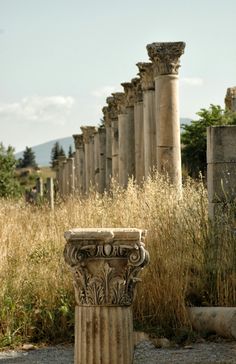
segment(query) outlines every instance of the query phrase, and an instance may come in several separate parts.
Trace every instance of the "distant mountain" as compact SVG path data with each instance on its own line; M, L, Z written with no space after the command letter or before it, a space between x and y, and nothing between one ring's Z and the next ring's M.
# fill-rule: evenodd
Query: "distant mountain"
M74 150L74 144L73 137L65 137L67 138L56 139L36 146L32 147L33 152L34 151L36 158L36 163L40 166L49 166L51 157L51 152L53 145L54 147L55 142L59 142L60 146L62 146L67 156L70 144L72 147L73 152ZM22 158L23 154L23 151L22 151L15 154L16 159Z
M68 154L69 147L71 144L73 152L74 150L74 144L73 137L65 137L67 138L56 139L36 146L32 147L32 149L35 153L36 159L37 164L40 166L47 166L50 164L51 152L53 146L54 146L55 142L59 142L59 143L63 148L66 154ZM192 120L188 118L180 118L180 123L183 124L189 124ZM23 155L23 151L15 154L16 159L22 158Z

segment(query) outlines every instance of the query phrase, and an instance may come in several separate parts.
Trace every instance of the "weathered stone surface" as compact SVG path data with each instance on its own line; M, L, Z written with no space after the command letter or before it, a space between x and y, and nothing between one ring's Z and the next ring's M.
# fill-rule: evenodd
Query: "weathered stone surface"
M155 88L154 75L154 71L153 64L150 62L140 62L136 64L139 70L139 73L142 90L154 90Z
M133 360L133 337L132 306L135 286L139 280L137 276L141 270L149 262L149 254L145 249L144 242L146 231L137 229L119 228L99 228L95 229L73 229L64 233L67 241L64 251L64 258L73 273L76 302L75 333L75 364L92 364L96 363L105 364L131 364Z
M132 83L133 82L125 82L120 84L123 86L125 95L125 103L126 107L133 107L134 105L134 87Z
M134 94L134 103L142 102L143 100L143 94L142 90L141 79L137 77L131 80L133 86Z
M194 329L200 332L209 333L215 333L222 336L226 338L232 338L236 339L236 307L190 307L189 310L189 316Z
M207 128L207 175L208 197L210 203L232 202L236 197L236 126L216 126Z
M236 87L230 87L232 88L228 88L227 91L225 99L225 105L226 109L230 110L234 112L236 111Z
M185 46L185 42L155 42L147 45L147 49L150 60L154 63L155 69L155 74L157 75L178 74L178 70L180 66L180 57L184 52Z

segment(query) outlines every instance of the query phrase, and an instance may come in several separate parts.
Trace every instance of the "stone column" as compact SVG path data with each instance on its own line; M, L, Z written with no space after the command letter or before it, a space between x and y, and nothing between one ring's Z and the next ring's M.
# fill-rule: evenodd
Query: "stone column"
M236 126L213 126L207 128L207 185L208 189L209 215L210 219L215 220L215 218L220 216L227 205L234 202L236 197Z
M154 43L147 45L148 54L154 65L155 82L156 116L157 155L157 168L158 172L167 174L170 182L178 188L181 188L182 184L181 159L180 130L179 105L179 93L178 70L180 66L180 56L184 53L185 43L183 42L171 42L169 43Z
M67 197L70 193L69 186L69 176L70 172L69 171L69 167L68 158L67 158L64 165L64 174L65 190L65 194Z
M123 113L118 116L119 120L119 129L120 133L119 144L119 149L121 157L119 160L120 161L119 168L119 182L122 187L127 187L128 182L129 178L135 177L135 163L134 140L134 93L133 86L131 82L125 82L121 84L124 88L125 93L124 100L124 104ZM121 169L123 170L121 174Z
M60 197L63 197L64 191L64 187L63 183L64 179L63 175L64 167L64 162L66 159L66 157L64 156L59 156L58 159L58 190Z
M48 177L50 178L47 178L47 197L49 205L52 210L54 210L54 181L52 177Z
M62 163L62 193L63 199L67 194L67 158L65 158Z
M105 191L106 187L106 130L104 127L100 127L98 128L99 144L99 186L98 191L99 193L103 193Z
M74 158L68 158L67 160L68 178L68 194L72 196L74 196L75 188L75 173L74 162Z
M155 106L155 86L153 70L153 64L149 62L138 62L137 65L139 69L139 73L143 92L143 125L144 148L144 162L145 178L152 174L153 171L156 166L156 129Z
M134 91L134 125L135 147L135 178L138 185L139 185L143 182L145 174L144 169L144 140L143 109L143 94L142 92L140 78L135 78L130 82L132 82Z
M76 179L75 177L76 183L76 188L75 186L76 191L80 194L84 194L85 192L85 178L84 159L84 148L83 135L81 134L76 134L78 135L73 135L75 144L75 163Z
M126 124L127 119L125 103L125 94L121 92L120 94L116 93L116 97L118 114L118 119L119 141L119 176L118 181L120 186L122 187L126 187L128 182L127 161L127 134L126 130L127 126L127 122Z
M119 174L119 133L118 124L117 103L117 97L119 97L119 93L114 93L113 96L107 98L108 110L109 119L111 120L111 133L112 153L112 178L117 182L118 182Z
M102 110L104 117L104 123L106 131L106 190L109 191L110 187L111 180L112 174L112 137L111 120L109 116L108 109L108 108L106 105Z
M98 129L94 134L94 175L95 173L94 179L94 183L95 189L98 193L99 191L100 171L99 166L100 148L100 142L99 138Z
M70 267L74 277L75 297L76 301L75 316L75 364L133 364L133 330L132 307L135 286L138 280L137 276L142 268L149 262L149 256L144 247L144 241L145 231L134 229L74 229L66 232L65 237L67 241L64 252L65 261Z
M227 91L225 99L225 108L231 111L236 112L236 87L230 87L232 88L228 88Z
M43 179L40 177L38 177L36 181L36 187L37 193L40 198L42 198L44 193L43 188L44 187L43 183Z
M85 192L89 194L89 191L90 187L94 185L94 176L95 178L94 169L94 141L93 136L96 131L96 127L92 126L82 126L81 129L83 133L84 150L85 164Z

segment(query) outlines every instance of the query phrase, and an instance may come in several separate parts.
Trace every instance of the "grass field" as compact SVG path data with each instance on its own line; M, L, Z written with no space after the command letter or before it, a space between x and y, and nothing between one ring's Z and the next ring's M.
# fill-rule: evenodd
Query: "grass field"
M46 206L26 205L24 201L0 200L0 207L0 326L0 346L13 346L23 341L43 342L70 341L73 336L74 295L71 275L63 261L64 231L77 227L134 227L148 230L146 245L151 257L151 263L141 274L142 281L139 285L134 306L134 313L136 325L159 335L180 337L189 334L191 330L186 310L186 305L236 305L236 245L232 229L234 222L227 217L218 229L213 230L208 221L207 212L207 198L206 191L202 183L189 180L185 183L182 197L175 189L159 178L149 179L141 189L131 183L126 191L114 186L112 193L102 196L92 192L89 198L70 198L65 202L57 201L54 212Z

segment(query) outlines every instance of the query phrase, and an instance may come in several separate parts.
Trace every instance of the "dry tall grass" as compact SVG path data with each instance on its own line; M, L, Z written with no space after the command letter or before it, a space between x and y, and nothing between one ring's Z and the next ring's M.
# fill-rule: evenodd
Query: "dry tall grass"
M0 327L0 346L15 344L19 340L45 341L52 340L68 340L73 334L74 295L71 276L64 262L62 254L65 242L63 236L65 230L76 227L131 227L148 229L146 245L151 257L151 263L142 273L142 282L139 286L134 307L135 317L142 325L154 325L167 334L174 329L189 325L185 307L186 304L196 304L235 305L236 286L235 261L235 241L227 225L220 232L220 244L212 243L211 230L208 225L206 191L202 184L188 181L184 188L182 198L178 194L175 189L159 178L155 178L147 181L142 189L131 183L125 192L114 186L113 193L102 197L93 192L89 198L84 199L80 198L58 203L54 212L43 206L39 207L26 205L23 201L17 202L2 200L0 202Z

